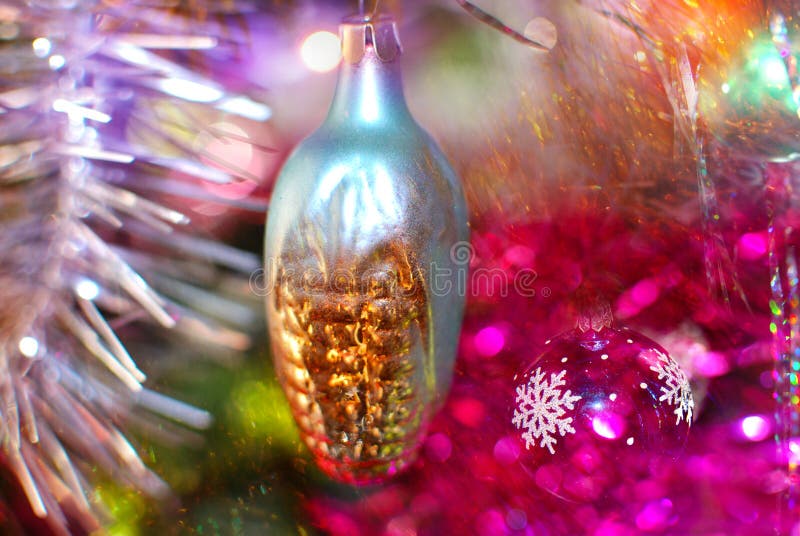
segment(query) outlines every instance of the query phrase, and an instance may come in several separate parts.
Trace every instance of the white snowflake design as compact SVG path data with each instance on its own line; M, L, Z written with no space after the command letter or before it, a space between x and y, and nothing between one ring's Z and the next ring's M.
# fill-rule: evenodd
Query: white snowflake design
M675 406L674 414L677 416L676 425L680 423L681 419L685 419L691 426L694 403L692 392L687 376L675 360L661 352L657 352L659 362L655 365L650 367L651 370L658 373L658 380L666 380L666 384L660 387L662 394L658 401L665 401Z
M526 384L522 384L516 387L516 405L512 422L516 428L525 430L521 437L525 441L526 449L536 445L536 439L541 438L540 447L548 449L551 454L555 454L556 432L563 437L568 433L576 433L572 425L573 417L565 417L566 411L574 409L574 403L581 399L581 396L571 394L571 389L563 392L559 388L565 385L564 377L567 372L551 373L549 383L545 379L545 374L539 366Z

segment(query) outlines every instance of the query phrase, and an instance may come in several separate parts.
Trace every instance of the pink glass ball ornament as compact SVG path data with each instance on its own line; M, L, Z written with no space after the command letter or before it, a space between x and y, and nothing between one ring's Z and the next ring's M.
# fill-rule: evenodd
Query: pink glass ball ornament
M670 461L682 452L691 425L694 403L687 376L673 359L655 342L632 330L603 326L598 329L576 329L564 333L546 343L546 350L514 378L514 398L511 422L522 453L519 460L541 489L570 501L591 501L623 495L640 479L645 478L662 461Z

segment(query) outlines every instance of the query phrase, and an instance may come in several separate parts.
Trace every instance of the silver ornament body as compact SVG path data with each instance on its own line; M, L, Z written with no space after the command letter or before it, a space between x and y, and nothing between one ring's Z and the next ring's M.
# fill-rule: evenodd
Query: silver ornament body
M439 148L413 119L404 100L398 62L399 43L393 23L381 20L345 22L342 27L345 56L331 112L323 125L296 148L283 167L272 196L265 241L265 270L269 291L266 307L274 364L302 436L321 468L336 479L353 483L375 482L392 475L412 462L436 408L443 402L451 382L463 311L468 260L453 254L468 238L467 213L459 180Z

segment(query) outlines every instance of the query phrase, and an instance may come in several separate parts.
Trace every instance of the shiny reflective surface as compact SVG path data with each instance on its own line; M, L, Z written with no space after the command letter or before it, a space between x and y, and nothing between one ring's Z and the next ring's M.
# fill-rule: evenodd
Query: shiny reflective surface
M404 102L398 62L382 60L371 45L372 36L396 36L392 22L381 20L374 23L343 24L344 50L353 49L352 39L365 39L363 55L353 63L345 56L335 98L326 122L297 148L285 165L273 194L265 243L265 263L271 293L267 298L267 312L276 370L304 439L322 469L337 479L354 483L371 482L394 474L413 459L433 412L449 390L465 294L457 284L459 273L467 268L450 255L451 247L467 239L466 211L458 179L433 141L413 120Z

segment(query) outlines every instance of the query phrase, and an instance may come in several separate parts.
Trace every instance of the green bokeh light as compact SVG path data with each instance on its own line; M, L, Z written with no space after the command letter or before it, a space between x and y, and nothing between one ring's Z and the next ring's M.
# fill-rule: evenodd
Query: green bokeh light
M748 53L745 65L739 76L726 81L729 91L724 92L751 105L762 105L771 100L782 102L791 112L796 112L797 104L794 99L790 80L786 65L778 50L772 42L764 40L755 43Z
M236 425L238 433L251 438L271 438L273 442L289 445L297 441L298 435L290 412L281 389L278 384L272 381L249 380L236 385L232 391L228 408L232 423Z
M148 506L147 501L138 491L108 483L96 487L94 491L94 501L100 503L104 509L110 513L114 520L113 524L106 528L107 534L111 536L139 536L144 534L140 529L142 519L148 514Z

